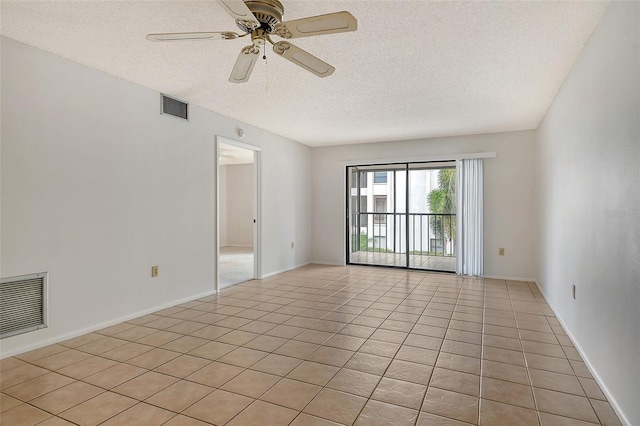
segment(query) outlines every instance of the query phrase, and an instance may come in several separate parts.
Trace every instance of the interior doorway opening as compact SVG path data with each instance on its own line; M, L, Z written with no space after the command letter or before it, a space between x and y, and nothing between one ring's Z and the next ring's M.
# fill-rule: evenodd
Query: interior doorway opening
M218 138L217 147L217 186L218 194L217 235L216 290L259 277L258 209L259 203L259 148L235 141Z
M347 166L347 218L347 264L387 266L448 272L456 272L456 162L411 163Z

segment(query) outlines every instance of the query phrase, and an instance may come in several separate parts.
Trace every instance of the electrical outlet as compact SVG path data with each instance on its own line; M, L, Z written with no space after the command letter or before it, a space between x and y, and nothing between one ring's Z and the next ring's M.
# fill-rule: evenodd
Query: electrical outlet
M294 249L294 242L291 242L291 249Z
M152 266L151 271L151 277L158 277L158 266Z
M574 283L572 286L572 295L573 299L576 299L576 286Z
M499 254L500 256L504 256L505 254L505 249L503 248L499 248Z

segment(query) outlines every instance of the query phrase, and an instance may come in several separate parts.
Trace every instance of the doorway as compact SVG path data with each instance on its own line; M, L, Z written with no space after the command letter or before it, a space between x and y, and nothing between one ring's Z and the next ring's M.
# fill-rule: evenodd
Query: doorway
M448 272L456 272L456 162L434 162L430 163L411 163L347 166L347 246L347 264L386 266Z
M224 138L218 137L217 144L217 246L216 290L260 277L259 258L260 258L258 237L259 185L259 148L254 146Z

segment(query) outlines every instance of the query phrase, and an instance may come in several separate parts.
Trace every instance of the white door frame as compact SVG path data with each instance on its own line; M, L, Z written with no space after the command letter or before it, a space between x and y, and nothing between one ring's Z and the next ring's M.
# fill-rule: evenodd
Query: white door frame
M261 154L262 148L258 146L249 144L217 135L216 138L216 183L215 187L216 213L216 231L215 262L216 270L214 275L215 279L215 291L219 293L219 275L220 253L220 190L219 186L220 178L220 166L219 162L220 150L220 144L230 145L249 150L254 152L254 157L253 168L254 174L253 178L254 182L254 210L253 215L254 219L253 234L254 268L253 278L258 279L262 278L261 257L261 174Z

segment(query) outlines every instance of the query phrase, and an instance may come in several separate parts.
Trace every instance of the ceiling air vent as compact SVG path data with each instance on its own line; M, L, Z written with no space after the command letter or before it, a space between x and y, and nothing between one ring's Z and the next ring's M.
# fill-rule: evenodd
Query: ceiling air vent
M46 314L47 273L34 274L0 279L0 338L3 338L47 327Z
M161 93L161 113L170 115L187 120L188 120L188 104L184 102L171 98Z

